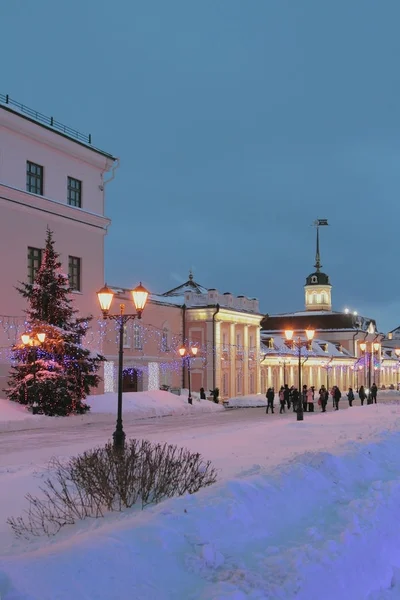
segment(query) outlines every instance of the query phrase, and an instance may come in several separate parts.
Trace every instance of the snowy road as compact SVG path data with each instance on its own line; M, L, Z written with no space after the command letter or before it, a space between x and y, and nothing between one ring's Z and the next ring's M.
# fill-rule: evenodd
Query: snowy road
M33 451L36 459L45 460L56 454L68 453L72 450L76 452L91 446L102 443L110 439L115 427L115 417L111 415L94 413L81 416L66 418L49 418L30 421L28 426L26 421L9 423L6 430L0 431L0 466L16 464L21 460L25 461L27 451ZM139 438L176 443L196 438L204 434L208 437L222 433L243 430L254 426L273 427L280 423L296 422L296 415L291 411L282 414L276 409L274 415L265 415L265 408L245 408L236 410L227 410L223 412L153 418L139 420L128 413L124 416L124 429L128 438ZM317 407L315 413L304 413L305 421L316 418L320 413ZM348 402L343 400L341 409L348 410ZM331 402L327 412L332 412Z

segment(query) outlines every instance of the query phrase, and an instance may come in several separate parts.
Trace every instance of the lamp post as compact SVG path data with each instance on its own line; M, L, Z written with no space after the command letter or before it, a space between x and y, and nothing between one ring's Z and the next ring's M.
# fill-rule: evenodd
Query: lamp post
M114 449L123 449L125 444L125 434L123 430L122 415L122 398L123 376L123 349L124 327L128 321L136 319L141 319L142 313L145 307L149 293L141 284L131 291L133 302L137 312L134 314L125 314L125 305L121 302L119 314L109 314L109 312L114 295L113 291L105 285L97 294L99 302L103 315L103 319L108 319L116 321L118 325L119 336L118 373L118 403L116 428L113 435Z
M188 377L188 403L192 405L191 386L191 358L194 358L197 354L198 348L194 346L188 347L183 346L179 348L179 353L183 360L183 366L187 361Z
M293 346L298 349L298 376L299 398L299 403L297 409L297 421L301 421L304 420L303 408L302 397L302 374L301 351L302 347L306 347L310 345L314 337L315 331L310 329L305 330L307 341L303 341L299 336L297 340L293 340L294 330L285 330L285 336L287 341L292 342Z
M29 333L25 333L21 335L21 340L24 346L30 348L33 354L33 381L34 397L34 401L37 407L38 401L38 393L36 384L37 362L37 350L40 345L43 344L46 338L46 334L43 332L38 332L33 336ZM35 413L38 410L33 409Z
M332 368L331 362L333 361L333 356L329 361L328 363L322 362L321 365L325 370L326 368L326 387L329 392L329 373Z
M370 395L371 382L372 380L373 361L374 357L374 353L378 353L380 348L380 342L370 342L370 352L368 358L368 390ZM367 342L361 342L360 345L360 350L365 353L367 350L368 346Z

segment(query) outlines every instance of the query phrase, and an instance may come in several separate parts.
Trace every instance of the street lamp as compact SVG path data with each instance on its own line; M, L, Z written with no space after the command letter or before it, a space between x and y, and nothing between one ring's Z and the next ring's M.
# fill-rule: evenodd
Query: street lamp
M321 361L321 366L325 369L327 374L326 377L327 382L326 385L327 390L329 391L329 372L332 368L331 362L333 361L333 356L329 361L328 363L322 362Z
M183 366L187 361L188 377L188 403L192 405L191 386L191 358L194 358L197 354L198 348L194 346L188 347L183 346L179 348L179 353L183 360Z
M302 397L302 387L301 389L302 381L301 373L302 369L301 356L301 348L309 346L313 339L315 334L315 330L310 329L305 330L307 341L302 341L299 335L298 340L293 340L294 330L285 330L285 336L287 341L292 342L293 346L298 348L298 377L299 399L299 403L297 409L297 421L301 421L304 420L303 408Z
M106 285L97 293L99 302L103 315L103 319L115 320L118 324L119 336L118 373L118 403L116 429L113 435L114 449L123 449L125 444L125 434L123 430L122 415L122 398L123 376L123 350L124 328L127 322L136 318L141 319L142 313L146 305L149 293L141 284L131 291L133 302L137 312L134 314L125 314L125 304L121 303L119 314L108 314L114 297L114 292Z
M37 362L37 350L40 345L43 344L46 338L46 334L43 332L39 332L32 336L30 333L25 333L21 335L21 340L24 346L30 348L29 352L32 352L33 356L33 383L34 403L37 405L33 408L33 412L36 413L38 404L38 392L36 384Z

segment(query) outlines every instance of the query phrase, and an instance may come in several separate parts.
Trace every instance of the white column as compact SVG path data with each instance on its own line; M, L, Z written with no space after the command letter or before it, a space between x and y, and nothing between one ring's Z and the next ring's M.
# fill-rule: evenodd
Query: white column
M249 395L249 363L248 365L249 357L249 336L248 325L244 325L243 330L243 372L242 370L243 375L242 390L243 395Z
M256 393L260 393L260 392L265 394L265 390L261 390L261 380L260 373L261 375L260 360L260 327L257 326L255 329L255 379L256 377L255 387Z
M229 342L230 346L229 347L230 359L229 382L229 396L232 397L236 395L236 381L235 377L236 373L236 349L235 328L235 324L230 322L229 337Z

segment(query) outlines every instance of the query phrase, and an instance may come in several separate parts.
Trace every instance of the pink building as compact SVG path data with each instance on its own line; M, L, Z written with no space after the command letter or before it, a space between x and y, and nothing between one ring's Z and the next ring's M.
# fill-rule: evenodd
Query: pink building
M259 312L257 300L225 293L221 294L215 289L208 289L196 283L191 273L187 282L160 295L152 294L143 314L143 319L128 324L124 349L124 390L158 389L161 384L175 388L188 387L187 367L183 369L183 364L179 354L179 348L183 343L198 347L197 357L191 359L191 374L192 390L198 392L202 386L207 393L218 386L221 398L260 393L260 323L262 316ZM115 391L117 384L117 335L113 324L107 323L105 327L103 351L108 361L105 367L105 391ZM114 301L116 306L122 301L130 304L128 291L114 288L118 295Z
M24 329L23 311L27 304L14 288L21 281L32 280L39 265L47 227L53 230L57 250L61 255L65 270L69 273L76 306L82 315L99 314L96 292L104 283L104 240L110 221L104 213L106 183L113 177L113 170L118 164L114 157L94 147L90 138L13 101L8 97L0 95L0 255L2 290L0 298L0 390L5 387L9 366L9 349ZM95 348L99 343L92 334L90 338Z

